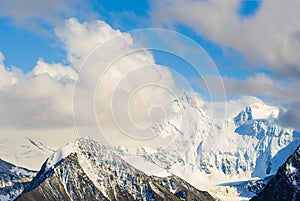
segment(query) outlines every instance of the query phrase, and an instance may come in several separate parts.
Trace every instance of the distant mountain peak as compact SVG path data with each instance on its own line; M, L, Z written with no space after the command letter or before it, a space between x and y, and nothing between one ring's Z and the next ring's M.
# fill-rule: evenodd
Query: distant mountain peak
M278 118L279 112L279 107L273 106L268 105L261 101L259 102L257 102L250 105L252 115L253 119L271 119Z
M234 116L234 121L237 126L243 125L244 123L249 121L253 119L256 120L263 120L263 119L267 120L274 119L278 118L280 108L274 106L270 106L266 104L261 101L260 101L252 104L251 104L243 109L235 118Z

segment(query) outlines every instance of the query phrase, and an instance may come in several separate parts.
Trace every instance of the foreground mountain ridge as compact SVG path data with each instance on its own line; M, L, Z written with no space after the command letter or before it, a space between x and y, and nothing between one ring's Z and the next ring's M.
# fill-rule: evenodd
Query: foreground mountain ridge
M216 200L206 192L198 190L183 180L178 177L174 176L163 178L147 175L141 171L136 169L113 153L109 148L102 146L96 142L88 138L82 138L73 143L71 143L57 151L50 157L46 161L37 175L30 184L16 200L96 200L175 200Z
M12 164L7 162L0 159L0 199L1 201L6 200L12 200L16 198L24 189L26 187L27 187L36 174L37 173L36 171L32 171L21 167L18 167Z
M295 201L300 200L300 145L296 151L292 154L280 168L275 176L259 194L251 199L253 201L262 201L266 200L279 201Z

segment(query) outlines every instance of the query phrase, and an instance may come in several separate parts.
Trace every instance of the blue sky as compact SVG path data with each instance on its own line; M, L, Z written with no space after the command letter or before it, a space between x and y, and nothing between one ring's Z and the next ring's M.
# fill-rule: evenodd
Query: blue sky
M0 51L4 54L5 58L5 63L7 67L15 66L22 69L25 72L32 70L35 65L38 58L43 58L47 61L52 62L62 62L65 57L65 53L57 43L54 38L50 38L47 36L43 36L35 32L26 29L13 26L9 21L5 19L0 19Z
M266 1L244 1L234 0L228 1L212 0L208 1L198 0L168 0L158 1L154 0L108 1L58 0L43 2L36 0L19 2L15 0L9 1L0 1L0 51L5 58L4 63L5 68L9 69L14 66L29 74L37 65L40 69L47 68L56 68L65 73L59 66L74 65L74 61L70 57L82 56L79 48L72 43L68 38L64 38L64 34L69 37L66 25L69 18L75 19L75 26L77 21L92 33L92 28L103 25L95 23L98 19L112 28L112 34L116 30L123 32L129 31L134 29L149 28L153 27L171 29L187 36L202 46L214 61L224 83L228 99L235 99L244 96L253 96L258 97L271 104L278 105L283 105L289 108L299 104L300 64L300 27L299 14L300 2L296 0L290 0L284 3L280 0ZM194 71L183 67L185 62L157 52L153 52L156 63L168 66L176 70L197 85L199 79ZM213 87L216 82L216 77L208 77L209 84ZM57 30L63 30L62 35L58 36ZM294 118L296 113L290 113ZM90 36L83 39L88 41Z

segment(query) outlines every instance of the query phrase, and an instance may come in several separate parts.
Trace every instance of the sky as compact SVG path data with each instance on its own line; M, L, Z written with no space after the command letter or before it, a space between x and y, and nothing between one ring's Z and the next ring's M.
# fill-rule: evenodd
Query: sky
M134 119L141 128L149 123L148 110L143 109L156 106L169 108L170 92L179 91L176 76L184 79L185 87L199 92L205 101L231 101L259 98L268 104L282 107L277 122L284 126L299 128L300 115L300 20L300 2L296 0L283 1L279 0L251 1L231 0L226 2L218 0L169 0L157 1L153 0L109 1L57 0L44 2L36 0L12 1L0 0L0 128L5 129L43 129L62 128L74 124L73 119L84 128L94 119L92 110L99 111L96 119L106 125L116 121L125 127L126 132L133 132L134 127L128 127L124 119ZM169 44L161 48L169 51L140 50L127 55L125 51L134 50L138 45L153 44L160 45L147 31L142 40L138 41L139 34L131 30L146 28L166 29L170 31L161 33ZM131 98L130 93L136 95L131 107L133 113L128 116L117 115L118 119L113 116L103 114L110 109L111 101L102 97L114 98L115 107L121 110L120 103ZM184 47L175 47L176 39L172 32L186 44L192 41L197 45L196 50L189 50ZM117 53L123 56L114 62L108 72L100 66L110 64L105 60L117 58ZM192 66L180 56L192 54L198 51L202 54L192 56L190 61L201 66ZM89 111L85 107L93 102L82 97L94 96L98 104ZM170 110L165 110L150 114L159 121ZM146 87L147 83L155 83L166 88L169 92L152 86ZM73 96L74 86L78 77L80 85L75 91L75 102ZM136 85L144 86L144 92L134 91ZM116 83L122 85L122 91L115 90ZM108 74L99 81L98 75L104 72ZM171 46L179 55L170 54ZM98 70L91 69L91 65L98 65ZM152 66L153 68L145 68L139 69L140 66ZM94 94L95 87L101 96ZM94 48L100 47L103 53ZM116 35L120 38L112 40ZM210 73L205 73L209 67ZM146 94L152 94L150 99Z

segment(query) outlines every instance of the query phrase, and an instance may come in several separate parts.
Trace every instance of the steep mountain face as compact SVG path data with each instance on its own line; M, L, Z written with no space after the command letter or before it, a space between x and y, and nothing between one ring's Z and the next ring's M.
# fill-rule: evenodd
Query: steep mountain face
M276 175L261 192L256 196L251 199L253 201L262 201L266 200L281 201L295 201L300 200L300 147L298 147L298 148L287 160L279 169Z
M278 168L283 164L287 157L293 153L300 144L300 132L289 128L283 128L275 123L274 119L278 117L279 108L267 105L260 101L249 106L239 112L236 116L223 120L214 119L206 115L202 107L195 98L186 94L179 99L174 101L174 109L177 113L174 118L157 125L153 128L154 132L162 136L177 136L171 145L153 150L143 147L136 149L117 147L116 151L122 156L137 155L155 163L162 167L169 169L173 173L184 178L194 185L205 185L208 183L219 183L233 180L248 179L252 177L258 177L263 178L269 175L275 174ZM179 121L182 113L188 113L183 123ZM196 175L206 179L200 181L196 179ZM185 129L182 125L188 125L190 129ZM185 139L188 134L189 139Z
M2 201L6 201L13 200L19 195L20 195L24 188L29 185L29 184L37 172L29 170L24 168L18 167L14 165L4 161L0 159L0 200Z
M73 143L69 144L56 152L45 162L40 171L30 184L18 198L17 200L111 200L190 200L215 200L206 192L200 191L178 177L173 176L166 178L161 178L147 175L141 171L136 169L113 153L110 149L95 142L87 138L82 138Z

